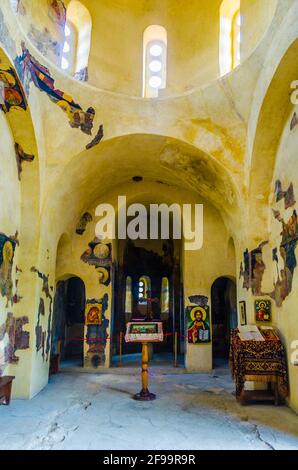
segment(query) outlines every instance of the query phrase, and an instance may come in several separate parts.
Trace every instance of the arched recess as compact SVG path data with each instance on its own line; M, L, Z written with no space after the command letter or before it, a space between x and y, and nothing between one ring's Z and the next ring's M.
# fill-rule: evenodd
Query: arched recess
M272 180L275 166L275 161L280 140L285 123L293 109L293 105L290 98L291 90L291 83L297 79L297 72L296 59L298 52L298 38L291 43L284 52L278 65L272 71L272 63L265 64L268 68L265 73L267 76L271 66L271 79L264 96L260 110L256 119L257 123L251 146L251 159L248 163L249 167L249 191L250 231L249 235L254 238L254 243L258 243L265 240L268 235L269 223L271 214L270 205L270 198L274 189L274 185ZM276 55L276 50L270 52ZM251 132L248 137L252 139ZM260 78L265 80L264 75ZM261 86L265 86L263 82ZM253 106L257 106L256 102Z
M53 182L45 200L44 211L50 210L57 221L51 227L52 231L59 227L63 230L73 231L73 223L100 195L121 184L132 184L132 176L141 175L144 182L151 182L160 186L183 188L195 192L213 204L222 214L226 224L230 228L232 233L237 233L241 227L243 214L240 194L234 182L233 177L223 165L197 147L188 144L178 139L161 135L149 134L130 134L116 137L108 140L102 141L100 145L76 155L69 162ZM69 188L77 188L72 194L72 203L67 212L60 216L64 201L69 192ZM68 173L68 182L65 186L64 173ZM65 225L60 227L62 218ZM48 230L45 225L42 230Z
M54 358L57 353L62 366L82 367L83 363L84 335L86 297L86 280L82 274L77 272L68 265L72 255L72 241L70 235L65 232L61 235L57 245L56 255L55 286L55 294L53 304L53 316L51 328L52 335L51 348L51 356Z
M229 353L230 341L230 335L231 329L237 328L237 306L236 279L229 276L224 276L216 279L211 288L212 320L212 345L213 367L219 366L223 361L227 361Z
M83 81L88 81L88 64L91 45L92 23L92 19L89 11L84 4L77 0L72 0L67 4L66 15L65 37L62 55L61 67L71 74L77 79Z
M152 360L158 359L167 363L172 362L173 348L173 333L178 332L178 349L179 357L182 363L184 355L184 316L182 292L182 240L163 240L160 235L158 239L134 240L127 238L123 240L115 240L113 246L117 247L116 251L118 255L115 259L117 266L117 274L116 287L113 292L114 300L111 312L112 322L111 336L112 354L112 362L117 364L119 351L119 334L126 332L126 324L131 318L138 319L150 318L159 319L163 322L163 330L166 335L163 344L150 346L150 356ZM151 187L139 185L127 195L127 205L130 206L136 203L140 203L149 211L150 204L165 204L170 206L175 202L165 187L161 188L158 194ZM137 360L132 354L139 353L139 345L127 343L123 345L122 352L125 360ZM130 313L124 307L128 298ZM116 226L118 221L119 213L116 209ZM127 282L129 278L129 289L127 289ZM121 195L122 188L117 188ZM148 218L148 229L151 224Z
M65 364L72 366L83 366L85 309L86 300L85 285L80 277L71 275L66 278L57 282L56 286L53 310L53 314L51 342L51 356L59 355L60 362L63 366L63 361L69 361Z
M37 312L36 285L37 277L33 282L31 267L36 267L39 251L39 222L40 200L40 177L38 152L31 112L23 88L13 64L4 50L0 47L0 73L1 99L0 110L3 128L2 142L10 139L10 151L6 158L10 158L14 167L13 171L5 175L4 184L1 184L0 191L1 204L9 206L14 198L13 191L19 192L19 198L15 199L16 208L10 207L8 216L10 220L11 227L9 235L15 235L16 245L12 267L15 277L13 287L14 301L10 308L15 316L22 316L24 311L29 320L25 330L29 333L30 345L35 343L35 324ZM14 388L16 396L28 397L31 393L30 374L24 380L19 373L18 364L29 369L32 358L28 348L23 348L28 350L18 352L19 362L14 365L10 364L11 373L16 376ZM18 212L20 217L14 217Z

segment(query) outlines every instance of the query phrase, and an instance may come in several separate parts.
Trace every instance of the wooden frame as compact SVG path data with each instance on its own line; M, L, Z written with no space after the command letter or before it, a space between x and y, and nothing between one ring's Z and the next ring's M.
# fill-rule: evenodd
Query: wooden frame
M240 301L239 304L239 313L240 325L243 326L247 325L246 307L246 302L244 301Z

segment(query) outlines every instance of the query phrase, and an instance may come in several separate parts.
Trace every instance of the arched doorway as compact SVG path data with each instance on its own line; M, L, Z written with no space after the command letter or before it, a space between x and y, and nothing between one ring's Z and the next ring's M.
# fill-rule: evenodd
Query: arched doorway
M57 354L60 348L60 363L61 367L83 367L83 351L85 299L85 286L83 281L77 277L70 277L69 279L57 282L56 291L54 302L53 318L52 337L52 345L51 354Z
M212 339L213 367L218 367L228 362L230 342L230 330L237 327L237 306L236 285L235 281L227 277L219 277L213 284L211 290L212 314Z
M183 307L181 310L180 244L179 240L160 240L140 240L136 241L128 240L119 240L118 245L119 263L115 287L115 304L113 324L113 363L117 365L119 354L119 335L126 332L126 323L134 319L142 320L148 319L159 320L163 322L164 342L150 345L150 359L155 362L173 363L174 343L174 332L182 333L184 329L183 322ZM123 349L124 360L126 364L139 362L140 344L123 342ZM178 340L178 353L182 362L182 346Z

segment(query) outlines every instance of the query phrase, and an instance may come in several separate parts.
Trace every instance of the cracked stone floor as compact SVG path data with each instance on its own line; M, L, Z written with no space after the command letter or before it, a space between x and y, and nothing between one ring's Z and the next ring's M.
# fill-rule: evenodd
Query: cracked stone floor
M227 370L214 371L210 374L188 374L182 369L152 367L150 373L150 390L157 394L157 400L153 402L135 402L131 396L140 389L140 369L125 367L121 369L110 369L107 373L95 374L72 371L64 371L50 378L48 386L31 400L13 400L10 406L0 406L0 416L1 430L0 449L103 449L108 450L121 449L167 449L171 450L204 449L246 449L251 450L298 449L298 416L287 407L275 407L271 404L242 406L237 403L234 396L234 385Z

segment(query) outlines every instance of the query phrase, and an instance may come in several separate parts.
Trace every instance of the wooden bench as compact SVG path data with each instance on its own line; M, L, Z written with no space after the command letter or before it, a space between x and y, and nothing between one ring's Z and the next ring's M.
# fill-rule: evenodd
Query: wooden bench
M12 382L13 381L15 377L13 376L2 376L4 377L0 377L0 404L10 405L11 394Z

